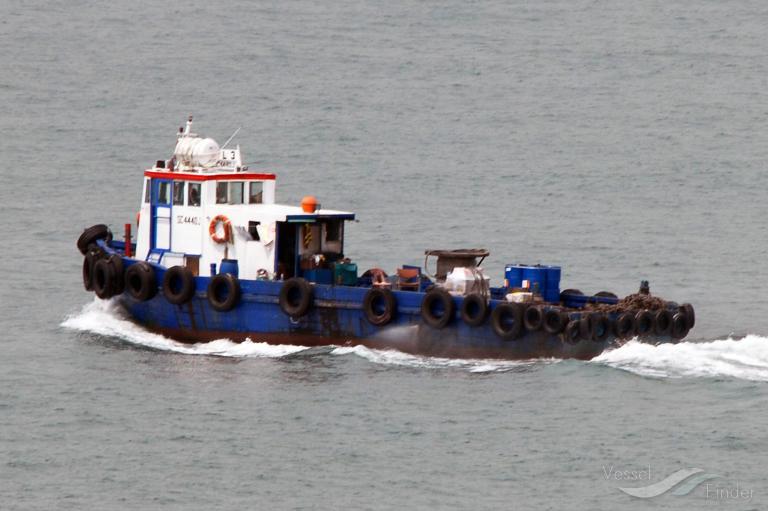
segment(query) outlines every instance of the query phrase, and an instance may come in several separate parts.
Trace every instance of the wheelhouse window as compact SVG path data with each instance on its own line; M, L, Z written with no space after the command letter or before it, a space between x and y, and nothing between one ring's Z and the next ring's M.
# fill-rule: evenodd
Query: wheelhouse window
M216 204L226 204L228 199L228 182L218 181L216 188Z
M158 203L163 204L170 204L170 182L164 181L160 181L158 188Z
M258 204L262 203L263 199L263 182L249 182L249 204Z
M258 233L258 227L261 223L258 221L249 221L248 226L248 231L253 241L260 241L260 237Z
M201 187L201 183L189 183L188 188L188 206L200 207Z
M151 181L149 178L145 179L144 187L144 203L149 203L150 201L151 187Z
M229 204L243 204L243 192L244 182L229 182Z
M173 183L173 205L184 205L184 191L185 183L177 181Z
M326 242L337 242L341 240L341 220L329 220L326 224Z

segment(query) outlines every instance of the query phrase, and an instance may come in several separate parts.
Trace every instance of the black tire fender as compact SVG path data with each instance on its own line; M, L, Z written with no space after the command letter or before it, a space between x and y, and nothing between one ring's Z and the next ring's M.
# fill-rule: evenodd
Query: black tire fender
M92 280L93 289L97 296L102 299L108 299L114 296L114 281L115 279L113 266L105 259L100 259L93 265Z
M84 256L88 250L89 245L100 239L106 239L111 242L112 235L107 225L101 224L97 224L85 229L79 237L77 241L77 247Z
M685 303L680 306L680 310L685 314L686 321L686 325L688 330L692 329L695 325L695 311L693 307L690 303Z
M146 301L154 297L157 293L158 288L155 270L149 263L141 261L128 267L125 273L125 285L128 292L133 298L139 301Z
M455 310L455 304L451 295L444 289L437 287L427 292L421 304L421 316L425 323L434 328L441 329L448 325L453 317Z
M460 314L463 321L468 325L474 327L482 325L486 320L488 313L488 305L486 299L478 294L474 293L463 298L460 310Z
M542 307L533 305L526 308L524 315L524 325L527 331L537 331L541 329L543 325L544 321L544 315Z
M98 255L90 251L86 253L83 261L82 272L83 285L86 291L93 291L93 268L98 259Z
M634 336L636 328L635 323L635 315L629 312L624 312L618 316L614 325L615 334L617 338L624 339L628 339Z
M491 326L494 332L499 337L504 340L515 340L521 335L523 327L523 317L524 311L523 306L517 303L512 303L504 302L497 305L493 310L491 314Z
M687 321L685 314L681 312L675 313L672 320L670 334L673 339L678 340L684 338L688 334Z
M183 266L173 266L165 272L163 279L162 288L163 294L169 303L177 305L182 305L190 301L194 295L196 289L194 276L191 270Z
M363 311L370 324L377 326L382 326L391 322L395 315L397 308L397 302L395 297L391 290L384 288L370 288L365 295L362 304Z
M565 300L567 295L578 296L583 296L584 293L581 290L577 289L566 289L562 291L561 292L559 297L561 302Z
M595 313L590 316L589 320L591 324L591 339L595 342L603 342L608 338L612 331L610 319L604 314L600 313Z
M578 343L581 339L581 332L580 334L581 326L581 320L571 320L565 327L563 334L563 338L566 343L574 345Z
M311 285L304 279L300 277L294 277L285 281L281 288L279 296L279 304L282 311L287 315L293 318L298 318L303 316L308 312L313 300L313 293Z
M211 278L207 288L207 297L210 304L216 311L225 312L234 308L239 302L241 294L241 290L238 278L228 272L223 274L218 274Z
M545 310L543 321L543 326L546 331L551 334L558 334L562 332L566 325L567 319L560 310L552 308Z
M654 317L654 333L659 336L665 336L670 334L672 323L673 316L672 312L667 309L663 309L655 312Z
M107 262L112 266L113 270L114 294L119 295L125 291L125 276L123 260L121 256L117 254L112 254L107 258Z
M588 340L593 338L593 324L591 319L592 313L583 313L578 321L579 321L579 331L581 339Z
M654 318L650 311L646 310L640 310L635 316L636 334L641 337L646 336L653 332L654 322Z

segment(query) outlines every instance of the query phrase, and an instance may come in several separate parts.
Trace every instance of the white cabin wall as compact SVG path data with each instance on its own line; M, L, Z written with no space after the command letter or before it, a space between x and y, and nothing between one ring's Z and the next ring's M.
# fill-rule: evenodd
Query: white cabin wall
M203 225L199 228L204 234L201 247L200 276L210 276L210 264L215 262L218 273L222 261L225 257L238 260L239 277L245 279L255 279L258 270L264 268L272 274L274 270L275 242L267 239L256 241L252 240L248 232L249 221L258 221L267 231L278 218L270 214L268 208L263 205L241 205L215 204L215 188L212 204L204 208ZM219 215L225 215L232 223L233 242L228 244L219 244L214 242L209 234L209 227L212 220Z
M202 216L202 207L174 205L172 211L172 240L171 249L173 252L184 253L190 255L200 255L202 250L202 232L207 233L207 226Z
M260 241L248 241L245 245L245 255L244 262L240 263L240 270L244 278L255 279L259 270L264 268L271 275L274 270L274 243L267 245Z
M274 204L276 199L276 184L274 180L268 180L263 182L262 196L262 200L263 204Z

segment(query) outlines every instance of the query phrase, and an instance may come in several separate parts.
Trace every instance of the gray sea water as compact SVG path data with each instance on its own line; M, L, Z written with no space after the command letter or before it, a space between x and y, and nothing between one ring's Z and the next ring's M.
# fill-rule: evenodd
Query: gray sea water
M694 509L766 509L768 505L768 332L766 195L768 155L768 5L760 1L322 2L52 2L0 0L0 241L0 509ZM628 294L647 278L654 294L695 304L698 321L687 342L665 348L631 344L590 362L548 360L514 363L433 359L356 348L307 349L227 342L187 347L145 332L82 290L75 239L84 227L104 221L118 228L136 217L143 168L172 151L175 130L192 112L198 130L223 142L235 129L251 168L278 173L278 200L294 204L311 192L327 207L354 210L360 221L348 229L347 250L362 268L421 263L424 248L488 247L492 253L484 268L498 284L506 262L562 264L564 286ZM641 488L693 467L712 477L680 496L672 489L652 498L632 497L618 488Z

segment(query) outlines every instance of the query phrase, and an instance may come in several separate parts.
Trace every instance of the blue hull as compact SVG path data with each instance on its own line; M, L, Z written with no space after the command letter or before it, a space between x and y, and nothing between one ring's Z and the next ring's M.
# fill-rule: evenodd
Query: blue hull
M397 302L397 311L390 323L381 327L372 325L366 318L362 308L363 299L369 288L315 284L313 305L305 316L295 319L288 316L279 307L279 294L283 283L279 281L240 280L242 295L238 304L230 311L220 312L212 308L206 296L206 290L211 278L195 277L196 292L188 303L179 306L169 303L161 292L151 299L140 303L125 292L117 298L134 320L152 331L184 342L204 342L220 338L227 338L238 341L249 339L255 342L312 346L331 345L361 345L382 349L396 349L407 353L456 358L482 358L527 359L544 357L589 359L622 342L612 336L603 341L583 340L575 344L566 342L561 334L552 335L542 330L533 332L525 331L516 340L503 340L496 335L488 320L476 328L465 324L457 313L445 328L437 329L422 322L420 307L425 293L413 291L393 291ZM165 269L156 266L158 282L162 282ZM671 342L670 338L656 338L652 342ZM462 297L453 297L458 311ZM490 309L495 308L501 301L491 300ZM135 261L125 259L126 266Z

